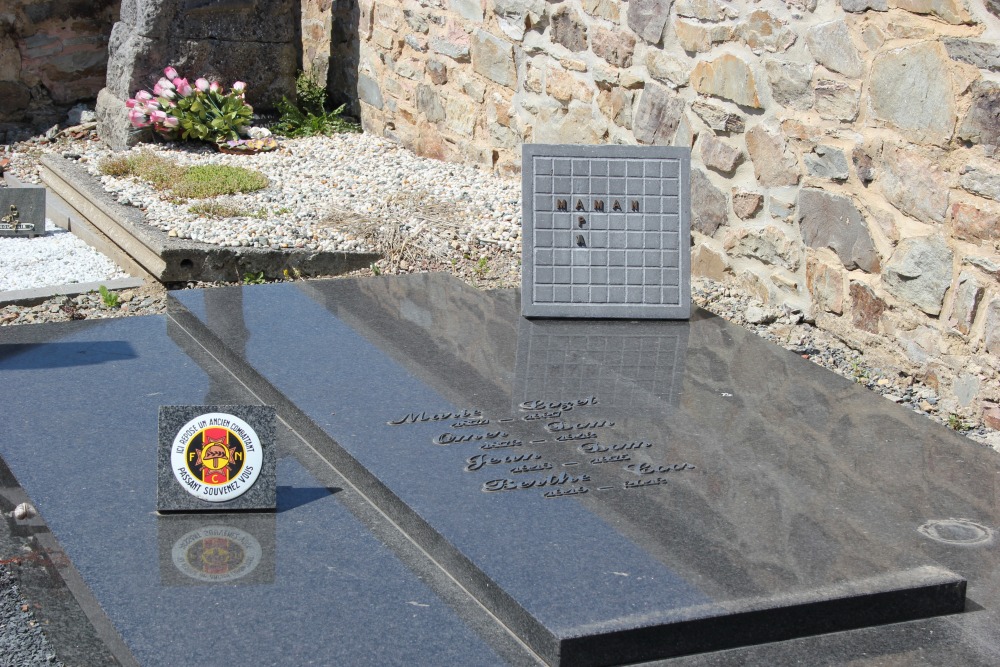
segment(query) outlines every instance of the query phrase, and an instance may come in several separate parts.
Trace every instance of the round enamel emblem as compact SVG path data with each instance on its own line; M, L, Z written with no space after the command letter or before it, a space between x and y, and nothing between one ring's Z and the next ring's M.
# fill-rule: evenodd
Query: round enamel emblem
M191 420L180 429L173 441L171 452L171 463L174 477L189 494L208 502L224 502L238 497L250 489L259 476L262 466L262 447L253 428L242 419L226 413L206 413Z

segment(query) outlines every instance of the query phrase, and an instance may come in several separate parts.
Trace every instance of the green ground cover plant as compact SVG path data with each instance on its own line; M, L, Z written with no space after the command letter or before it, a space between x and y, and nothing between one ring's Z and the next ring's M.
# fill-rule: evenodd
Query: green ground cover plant
M148 151L141 152L102 160L98 166L100 173L118 177L136 177L148 182L158 190L168 191L174 198L191 199L204 199L222 195L229 195L255 191L267 187L268 181L264 175L253 170L225 165L198 165L185 167Z

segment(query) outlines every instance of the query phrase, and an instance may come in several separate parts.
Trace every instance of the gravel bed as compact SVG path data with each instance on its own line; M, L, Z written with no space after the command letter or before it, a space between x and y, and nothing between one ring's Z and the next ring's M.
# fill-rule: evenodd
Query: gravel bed
M21 595L15 577L9 570L9 566L0 564L0 667L19 667L52 666L61 667L63 663L59 661L49 645L40 625L36 620L28 604Z
M121 178L99 174L99 163L113 153L92 143L74 154L119 202L143 209L149 224L173 236L225 246L343 250L376 250L368 230L388 226L424 246L425 250L442 257L469 252L483 243L505 250L520 253L520 181L498 178L467 165L457 165L419 157L392 142L366 134L346 134L336 136L281 140L279 150L250 156L221 154L206 148L177 144L156 144L133 148L132 152L149 151L182 165L210 163L244 167L262 172L270 182L263 190L215 199L248 213L242 217L210 218L190 212L197 200L180 201L132 177Z
M88 282L99 282L129 277L116 264L71 233L58 227L46 218L46 235L42 237L0 237L0 292Z

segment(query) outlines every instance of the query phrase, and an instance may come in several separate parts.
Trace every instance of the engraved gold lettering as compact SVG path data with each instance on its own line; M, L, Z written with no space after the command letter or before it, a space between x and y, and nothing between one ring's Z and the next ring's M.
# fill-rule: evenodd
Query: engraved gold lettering
M556 207L558 211L568 211L568 204L567 200L563 199L558 199L556 203Z

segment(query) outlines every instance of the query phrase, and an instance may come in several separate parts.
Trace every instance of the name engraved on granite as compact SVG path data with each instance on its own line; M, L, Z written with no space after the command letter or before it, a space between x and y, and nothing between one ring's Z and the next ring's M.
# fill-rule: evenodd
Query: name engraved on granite
M475 407L437 413L413 412L387 423L395 426L442 422L459 418L448 426L455 430L485 426L493 422L514 423L509 427L512 431L444 432L430 440L436 446L475 444L483 452L465 456L463 464L464 472L478 474L505 467L511 476L486 480L480 485L483 492L542 490L544 498L561 498L597 491L626 490L665 485L680 472L695 470L696 466L690 463L657 461L656 444L642 439L618 440L614 434L624 426L614 420L587 415L573 421L562 420L565 414L574 410L601 410L602 404L596 395L581 398L567 397L554 400L540 398L521 402L517 408L526 413L518 419L511 417L493 418ZM554 472L545 477L529 476L582 465L588 471L574 474ZM532 450L501 451L524 447L527 441Z

